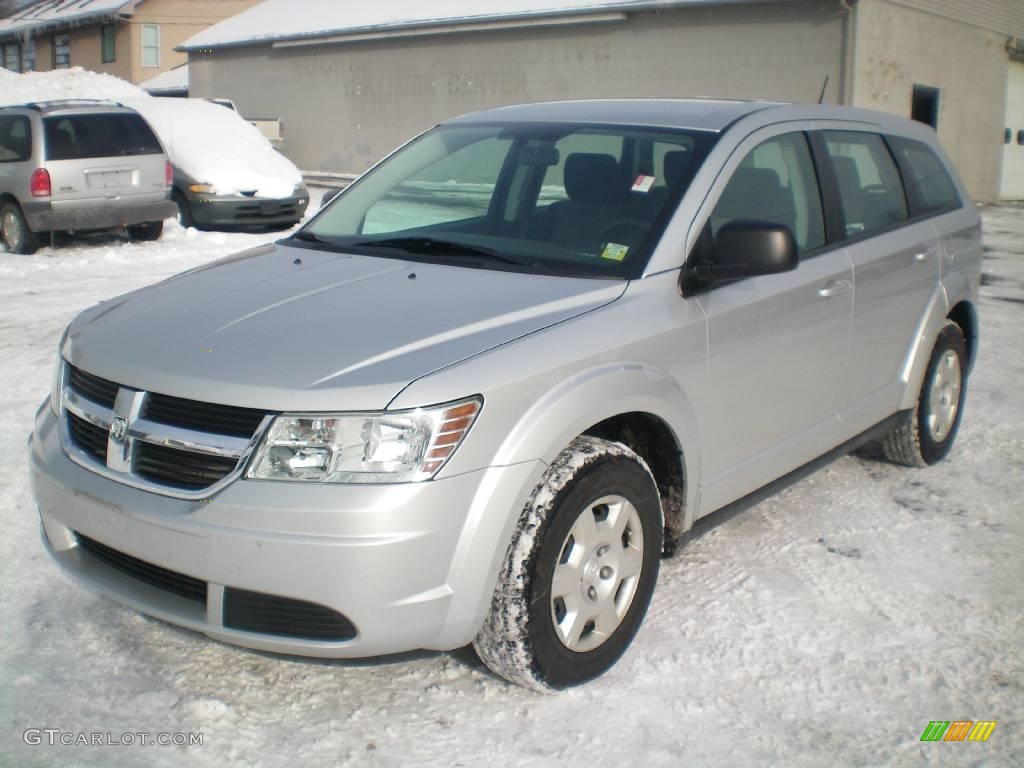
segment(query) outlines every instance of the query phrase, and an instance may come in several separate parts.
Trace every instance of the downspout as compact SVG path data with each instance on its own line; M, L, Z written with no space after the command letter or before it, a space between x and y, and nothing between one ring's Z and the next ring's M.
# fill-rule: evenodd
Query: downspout
M844 21L844 38L842 92L840 104L848 106L854 105L854 89L856 72L857 30L858 15L856 7L859 0L839 0L841 11L845 16Z

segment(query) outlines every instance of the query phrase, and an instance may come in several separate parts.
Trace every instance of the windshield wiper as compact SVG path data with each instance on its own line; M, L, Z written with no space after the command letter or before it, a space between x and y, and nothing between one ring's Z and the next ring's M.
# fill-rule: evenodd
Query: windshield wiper
M301 231L292 235L290 239L330 246L337 246L337 243L335 243L311 232L305 231Z
M405 236L362 241L352 244L358 247L372 247L393 248L416 254L448 256L456 257L467 256L480 258L518 266L522 266L523 262L484 247L420 236Z

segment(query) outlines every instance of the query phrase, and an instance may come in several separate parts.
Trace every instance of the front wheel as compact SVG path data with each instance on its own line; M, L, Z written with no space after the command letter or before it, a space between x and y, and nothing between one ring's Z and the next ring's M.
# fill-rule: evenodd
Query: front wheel
M141 224L128 226L127 230L132 240L146 242L156 241L161 237L163 229L163 221L156 221Z
M598 677L612 667L628 647L643 620L656 583L664 529L661 505L653 475L640 457L622 444L585 436L576 439L549 467L522 513L499 577L488 616L474 643L477 654L492 671L510 681L541 691L568 688Z
M25 255L34 254L40 246L40 241L30 228L19 206L13 202L8 202L0 205L0 241L9 252Z
M947 321L938 336L930 358L916 407L902 414L899 422L879 440L883 454L892 462L910 466L924 467L937 463L948 455L955 440L961 420L966 392L968 357L963 332L955 322Z

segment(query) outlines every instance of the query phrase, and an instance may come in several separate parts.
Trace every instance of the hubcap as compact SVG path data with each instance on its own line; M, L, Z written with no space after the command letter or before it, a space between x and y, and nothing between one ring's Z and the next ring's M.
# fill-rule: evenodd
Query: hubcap
M9 248L14 249L18 246L20 234L18 229L18 225L13 212L9 211L3 215L2 230L3 239Z
M932 441L941 442L948 436L955 422L958 409L962 383L961 366L958 354L952 350L947 350L941 358L932 377L928 400L928 412L926 422Z
M563 543L552 581L550 608L557 635L564 646L573 651L582 652L590 651L604 643L617 629L628 611L636 592L643 563L643 532L639 514L633 505L623 497L615 495L601 498L587 505L580 513Z

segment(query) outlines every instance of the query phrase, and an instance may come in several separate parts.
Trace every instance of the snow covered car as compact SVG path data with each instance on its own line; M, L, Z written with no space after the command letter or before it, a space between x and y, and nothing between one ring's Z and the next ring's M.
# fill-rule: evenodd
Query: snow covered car
M135 110L107 101L56 100L16 106L0 106L0 240L9 252L31 254L39 248L41 238L55 231L89 231L125 227L133 239L148 241L160 238L164 219L173 216L176 208L168 199L171 182L171 169L161 144L146 121Z
M228 642L270 651L328 657L365 657L418 649L452 650L472 642L486 665L505 678L542 691L580 684L607 671L631 644L651 600L662 556L672 552L696 520L869 441L896 463L924 467L945 458L955 440L976 348L981 256L980 218L931 129L890 115L841 107L682 100L568 102L499 108L451 120L419 136L351 185L293 236L100 304L78 315L61 341L52 392L40 408L30 443L32 485L48 550L71 575L125 605Z
M146 117L166 145L174 169L172 199L176 205L179 222L186 227L214 230L279 229L292 227L303 218L309 203L309 194L295 165L275 150L262 133L233 110L219 103L203 99L159 98L142 97L124 100Z

